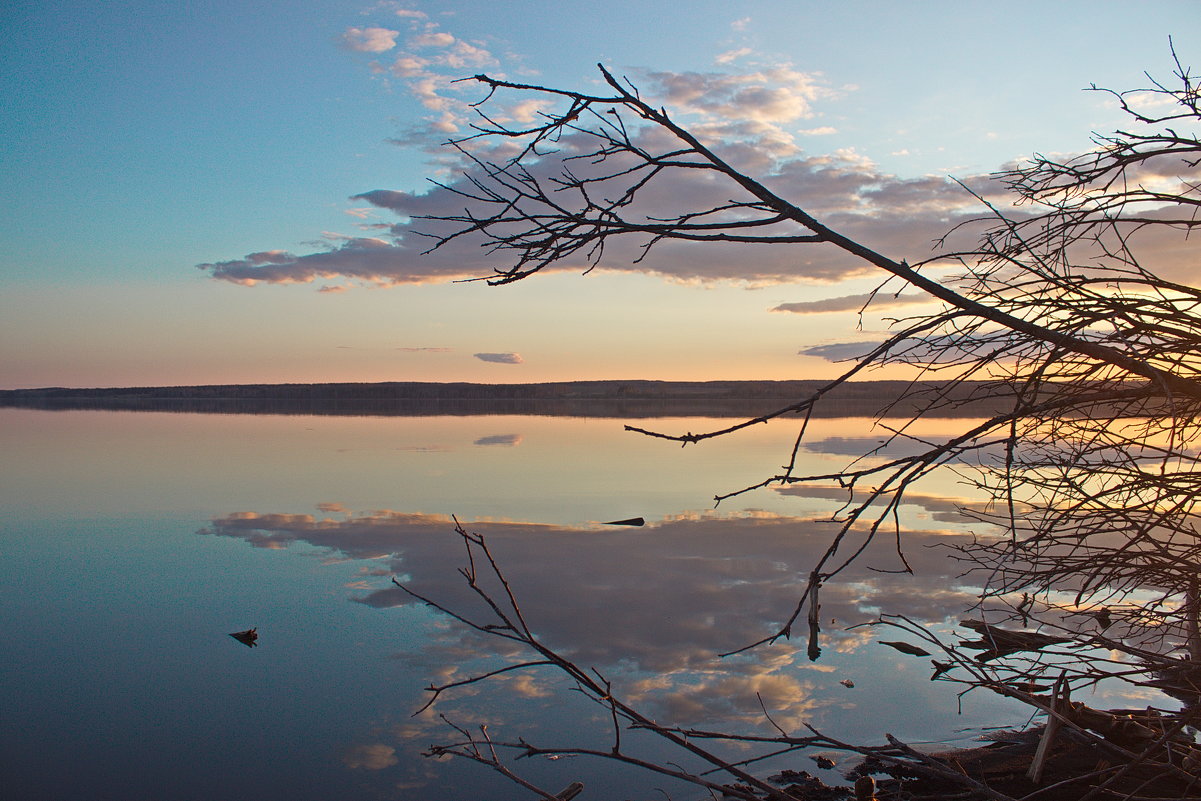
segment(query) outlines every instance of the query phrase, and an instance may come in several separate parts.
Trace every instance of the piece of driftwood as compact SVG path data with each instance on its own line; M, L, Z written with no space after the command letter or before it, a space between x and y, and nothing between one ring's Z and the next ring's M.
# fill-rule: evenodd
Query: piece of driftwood
M1066 680L1066 674L1061 674L1054 687L1047 723L1045 727L1027 773L1028 778L1036 785L1041 784L1045 764L1050 752L1055 736L1062 724L1061 711L1070 701L1070 686Z
M575 798L583 791L584 787L583 783L578 781L572 781L567 787L555 794L555 798L561 801L570 801Z
M931 656L930 652L912 644L900 641L878 641L880 644L888 646L908 655L919 656Z
M901 767L875 767L874 772L887 772L894 778L882 780L883 798L901 792L914 801L941 801L969 787L975 794L971 798L1021 799L1034 794L1041 801L1102 801L1107 798L1166 799L1201 799L1201 780L1195 778L1201 768L1201 750L1184 728L1192 717L1161 713L1156 710L1097 710L1070 699L1058 681L1056 695L1048 702L1050 722L1059 721L1058 731L1047 735L1047 726L1024 731L1005 731L988 736L992 742L973 748L917 755L923 764ZM1041 771L1034 775L1031 769L1041 762Z
M808 638L807 655L810 661L816 661L822 652L819 644L820 624L820 611L819 592L821 581L820 576L815 572L810 579L808 602L809 607L808 616Z
M807 801L847 801L849 788L842 786L831 786L806 771L798 771L786 769L775 775L769 777L769 781L781 788L783 794L768 796L771 801L790 799L803 799Z
M876 783L874 778L870 776L862 776L855 780L854 791L856 801L877 801L876 790Z
M1017 631L1000 628L977 620L962 620L959 625L977 632L983 639L960 642L961 647L982 651L975 657L978 662L984 662L1014 653L1025 651L1036 651L1048 646L1071 642L1070 638L1053 636L1035 632Z

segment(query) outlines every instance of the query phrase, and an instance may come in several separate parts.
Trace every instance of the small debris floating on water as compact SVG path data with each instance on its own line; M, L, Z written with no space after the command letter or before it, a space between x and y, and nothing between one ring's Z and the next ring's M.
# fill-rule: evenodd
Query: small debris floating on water
M251 648L256 647L258 638L257 628L253 628L246 630L228 634L238 641Z
M908 643L899 641L878 641L879 643L893 648L903 653L916 656L931 656L930 652Z

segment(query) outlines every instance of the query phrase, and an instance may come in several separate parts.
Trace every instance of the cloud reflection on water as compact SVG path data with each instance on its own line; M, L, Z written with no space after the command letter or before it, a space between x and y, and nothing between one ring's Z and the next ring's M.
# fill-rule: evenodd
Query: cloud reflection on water
M480 521L467 526L486 537L539 638L580 664L617 672L625 695L679 724L754 726L764 722L758 694L780 724L796 727L822 709L838 709L861 700L836 685L847 669L844 655L860 658L876 636L871 629L845 629L874 619L881 610L937 623L971 605L975 593L954 581L955 566L936 545L966 541L967 534L941 530L907 531L906 554L915 575L876 573L901 567L890 541L876 542L861 560L823 589L822 610L828 664L810 665L791 643L780 643L741 657L718 659L715 654L745 646L791 610L804 577L828 541L829 524L769 513L745 513L729 517L708 512L664 519L637 530L557 526L515 521ZM374 560L362 569L369 589L355 601L382 609L415 603L388 579L399 575L411 590L458 610L479 610L480 602L452 570L463 561L462 545L448 516L377 511L335 519L306 514L237 513L213 520L207 533L242 539L257 547L277 548L303 542L351 559ZM453 625L440 626L421 652L400 655L438 682L466 677L472 664L495 655L506 658L505 643ZM506 676L507 691L526 698L547 698L546 678ZM894 658L871 652L870 661Z
M555 673L510 674L494 686L466 688L414 720L426 685L456 680L515 659L501 641L470 632L404 598L389 582L392 575L453 606L472 601L455 571L464 557L449 517L419 512L460 510L469 527L488 536L536 630L548 643L612 677L618 690L659 719L765 731L756 691L782 726L807 722L851 739L876 740L886 731L913 740L1002 717L984 712L957 719L953 688L929 681L929 660L896 655L869 629L844 630L884 609L939 621L971 598L929 543L955 541L969 530L962 522L933 520L954 507L928 498L901 510L917 577L880 575L865 569L899 566L887 540L823 593L824 654L814 665L789 642L723 661L714 654L756 640L793 607L800 581L828 541L830 525L812 522L839 507L844 491L794 487L739 496L714 513L675 514L758 479L795 438L795 421L782 421L691 450L621 433L616 421L539 417L335 418L4 410L7 475L8 610L16 624L41 635L10 647L7 688L19 788L62 784L64 798L102 792L165 797L184 783L211 797L372 798L411 795L452 800L507 796L467 766L423 760L419 752L448 733L437 712L465 725L486 724L500 737L526 733L544 742L591 734L589 722L605 717ZM590 798L629 798L646 780L619 782L612 768L566 759L552 763L570 773L554 790L585 774ZM824 419L812 422L813 436L861 436L872 429L869 421ZM667 430L707 430L715 421L691 418L654 421ZM226 634L258 625L263 645L247 650ZM473 447L473 442L521 431L519 447ZM804 451L800 459L815 473L841 458ZM639 516L650 522L642 528L604 526L601 522ZM52 769L66 759L74 766L70 776ZM957 494L949 482L925 490ZM194 537L201 524L214 536Z
M499 435L491 435L479 438L473 444L479 446L515 446L521 443L522 437L520 434L501 434Z

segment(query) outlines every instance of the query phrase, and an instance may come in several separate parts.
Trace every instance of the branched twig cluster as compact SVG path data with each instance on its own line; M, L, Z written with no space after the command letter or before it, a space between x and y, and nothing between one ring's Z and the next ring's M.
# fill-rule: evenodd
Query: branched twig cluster
M520 644L525 655L519 661L457 681L428 687L431 699L414 714L424 712L445 692L514 671L532 671L550 668L568 676L579 693L605 710L611 722L611 748L537 745L523 737L497 741L483 724L473 731L442 715L444 722L458 735L458 739L429 747L426 755L460 757L492 768L540 797L553 801L559 796L524 779L509 763L535 757L581 756L614 761L704 788L716 797L754 800L794 798L787 790L753 774L749 769L754 763L808 750L843 751L863 756L873 766L908 776L926 776L956 785L997 801L1010 801L1010 796L988 790L984 785L943 762L926 756L888 735L888 745L871 746L847 742L824 734L806 723L804 733L789 733L776 723L764 707L764 716L778 732L773 735L742 734L660 724L624 700L608 678L594 668L585 668L540 640L530 627L505 576L482 536L467 531L456 519L456 532L464 543L467 566L458 571L488 612L476 617L414 592L402 582L392 579L404 592L476 631ZM642 731L663 739L693 758L694 768L655 762L635 756L623 744L622 731ZM936 640L905 618L880 623L908 630L936 644ZM718 754L719 745L753 749L753 755L734 760ZM971 678L953 680L973 687L983 683L977 670ZM947 651L971 671L971 662L953 649Z
M630 86L601 67L608 94L587 94L476 76L489 92L533 93L567 105L526 129L507 127L482 114L475 134L451 143L475 165L462 196L464 212L436 218L449 232L435 236L434 249L463 238L476 239L503 261L490 281L504 284L577 258L591 270L618 239L635 238L638 260L666 239L836 247L887 274L882 289L898 281L928 293L941 309L897 322L897 331L815 394L757 418L705 433L630 430L690 445L786 415L800 415L801 428L781 471L731 495L784 484L839 485L847 493L837 530L781 624L747 648L789 637L806 610L811 659L819 656L818 594L882 532L890 531L904 560L901 507L910 489L951 466L992 501L987 509L971 513L988 529L957 554L980 587L981 657L964 657L964 646L932 642L951 661L934 663L937 677L1005 693L1047 713L1083 738L1117 748L1130 765L1154 765L1196 797L1179 757L1179 734L1201 701L1201 543L1195 506L1201 487L1201 290L1184 282L1199 263L1189 235L1201 222L1201 116L1197 81L1177 58L1174 84L1113 95L1136 127L1095 138L1094 151L1065 161L1041 156L997 176L1018 212L1004 212L981 195L984 216L959 228L978 232L978 245L915 263L881 254L838 232L736 168ZM747 799L775 792L767 784L695 745L707 737L736 741L756 739L661 727L617 699L602 675L582 670L535 639L482 541L460 529L473 561L464 576L497 618L485 624L442 609L470 627L523 644L538 657L470 680L524 668L557 667L612 714L614 746L607 756ZM797 465L809 417L833 389L875 366L900 363L918 368L907 401L919 411L891 426L891 438L918 446L904 457L861 459L834 473L801 474ZM1071 691L1112 679L1162 688L1186 705L1159 736L1126 747L1066 711ZM621 726L650 730L725 773L744 792L676 768L644 764L621 749ZM940 442L920 439L915 423L962 401L961 388L982 381L998 411ZM648 198L664 174L701 174L725 193L726 201L662 211ZM462 731L464 740L441 750L498 766L497 750L549 754L522 741L502 744ZM817 733L794 739L783 733L767 740L786 749L823 745L920 765L925 760L893 742L885 752L836 744ZM503 590L504 605L478 586L474 560L481 554ZM1148 263L1135 254L1171 240L1178 263ZM1094 776L1106 789L1131 776L1126 767ZM1054 676L1054 698L1028 690ZM918 638L929 637L905 620L891 620Z

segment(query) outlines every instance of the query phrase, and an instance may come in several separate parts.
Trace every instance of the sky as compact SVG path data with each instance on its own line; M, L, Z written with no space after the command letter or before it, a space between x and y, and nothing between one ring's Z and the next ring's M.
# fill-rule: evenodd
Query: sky
M598 89L597 62L628 79L716 147L740 151L748 173L895 258L922 259L947 224L974 207L950 177L970 183L1032 153L1074 153L1088 148L1090 131L1109 132L1124 122L1112 99L1086 87L1137 88L1171 73L1170 36L1183 63L1201 67L1201 5L1192 0L1135 4L1112 2L827 2L750 0L677 4L634 2L358 2L354 0L33 2L10 0L0 13L3 42L0 171L0 388L350 381L474 381L494 383L599 379L794 379L829 377L842 369L824 358L849 343L881 338L891 307L858 320L855 300L878 282L858 266L805 247L669 249L638 265L622 250L588 276L577 262L502 288L458 280L488 273L494 265L477 246L420 257L409 215L456 208L433 180L454 185L460 166L443 143L466 130L479 86L454 80L481 72L522 82L589 91ZM536 109L498 98L497 111L519 121Z

